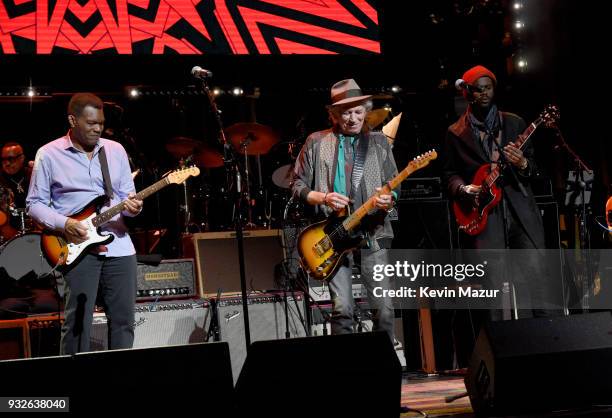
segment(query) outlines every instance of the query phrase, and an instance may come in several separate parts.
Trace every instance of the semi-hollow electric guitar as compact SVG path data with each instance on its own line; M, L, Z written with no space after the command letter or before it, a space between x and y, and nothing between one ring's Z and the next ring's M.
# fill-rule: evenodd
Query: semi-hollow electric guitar
M310 225L301 232L298 238L297 248L302 266L308 271L311 277L318 280L331 279L336 272L345 254L357 247L362 240L362 236L355 236L354 231L361 222L362 218L375 208L375 198L382 194L388 194L410 175L414 172L426 166L437 157L436 151L432 150L416 158L409 163L407 167L385 185L349 216L331 216L326 220Z
M49 263L53 266L64 268L69 268L77 264L91 247L110 243L115 237L111 234L101 234L100 227L124 210L124 201L100 213L97 212L106 200L106 196L101 196L95 199L82 209L69 217L79 221L87 227L88 240L78 244L69 243L61 233L57 232L43 231L41 238L41 245L43 253ZM200 172L198 167L189 167L171 172L154 184L137 193L135 198L141 200L155 193L170 184L178 184L182 183L192 176L198 176Z
M496 163L492 169L489 163L481 166L477 171L471 183L477 186L481 186L481 190L478 200L478 205L474 206L471 202L466 202L455 200L453 203L453 210L460 230L469 235L474 236L480 234L486 227L489 212L499 203L502 197L502 190L496 183L500 176L500 166ZM541 124L550 125L554 124L559 118L559 110L554 106L549 104L540 115L539 118L529 125L526 129L514 142L517 148L522 149L526 142Z

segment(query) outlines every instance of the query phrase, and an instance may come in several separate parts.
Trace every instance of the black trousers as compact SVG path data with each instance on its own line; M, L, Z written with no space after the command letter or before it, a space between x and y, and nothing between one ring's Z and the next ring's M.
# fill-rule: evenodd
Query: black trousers
M561 313L560 309L562 305L562 282L560 277L551 277L552 267L546 264L550 261L544 250L544 231L542 227L537 230L526 232L517 215L509 203L503 200L489 214L487 226L482 233L472 238L462 233L462 247L478 249L505 249L507 240L508 248L514 250L526 250L518 252L510 252L505 262L505 267L493 273L492 278L494 287L499 289L502 282L508 282L512 285L520 318L528 317L555 316ZM499 320L502 316L501 311L491 311L492 320Z
M79 263L65 275L65 309L60 348L62 354L73 354L79 352L90 351L90 336L94 309L96 301L103 306L108 319L109 333L108 339L109 349L132 348L134 336L134 311L136 295L136 272L137 264L135 255L122 257L105 257L92 254L87 254Z

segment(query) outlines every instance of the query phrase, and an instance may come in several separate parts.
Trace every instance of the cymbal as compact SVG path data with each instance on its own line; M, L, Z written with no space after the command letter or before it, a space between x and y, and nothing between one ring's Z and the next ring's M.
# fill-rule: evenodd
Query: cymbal
M197 166L208 168L215 168L223 166L224 164L223 158L220 152L207 146L202 146L194 156L194 161Z
M267 154L270 150L279 140L277 133L270 127L256 123L236 123L225 130L226 136L238 152L244 154L246 149L246 155L254 155Z
M189 156L193 154L196 149L202 146L202 142L193 139L188 137L179 136L175 136L165 143L165 147L168 152L176 158L184 158Z
M393 99L396 97L390 94L374 94L376 95L372 95L371 99L375 100L380 99Z
M387 117L389 115L390 111L384 108L374 109L366 114L366 122L370 128L374 128L381 124Z

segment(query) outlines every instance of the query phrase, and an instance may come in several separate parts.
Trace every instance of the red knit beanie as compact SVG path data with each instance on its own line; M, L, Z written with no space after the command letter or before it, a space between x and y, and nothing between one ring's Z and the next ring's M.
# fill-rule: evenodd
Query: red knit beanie
M498 83L495 75L488 69L480 65L476 66L471 68L464 73L462 77L465 82L470 85L474 85L477 80L482 77L488 77L492 80L494 85ZM466 93L464 90L464 96Z

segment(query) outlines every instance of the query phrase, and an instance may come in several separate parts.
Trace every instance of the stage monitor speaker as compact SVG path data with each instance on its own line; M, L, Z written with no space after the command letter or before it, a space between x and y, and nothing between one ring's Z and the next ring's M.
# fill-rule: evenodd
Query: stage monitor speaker
M400 364L388 335L384 333L353 334L254 342L250 348L248 356L237 383L236 392L240 412L245 413L265 399L269 399L274 403L274 408L266 408L266 416L322 416L354 416L399 417L402 373ZM360 396L368 396L363 402L358 400Z
M188 299L171 301L143 303L138 303L135 308L134 348L138 348L179 344L187 344L203 342L209 327L211 316L208 302L202 299ZM107 349L108 334L107 317L102 313L94 315L90 344L90 351L98 351Z
M75 371L73 358L69 356L52 356L48 357L30 358L4 361L0 361L0 392L3 397L65 397L70 396L72 385L77 384L70 379L76 378L84 387L92 388L91 382L95 380L96 376L80 375Z
M251 342L265 340L285 339L286 326L284 297L282 292L263 294L248 296L250 336ZM237 379L246 357L246 348L242 300L240 296L221 298L218 304L218 315L220 336L221 340L229 343L234 381ZM290 338L306 336L304 320L305 322L304 298L303 293L299 292L287 293L289 328Z
M224 293L241 292L237 241L235 232L212 232L193 234L198 274L200 296L204 297L216 295L219 288ZM284 260L280 230L264 230L244 231L244 250L247 291L254 291L269 290L278 288L274 281L275 267Z
M162 413L172 417L180 412L192 412L207 416L233 416L234 398L228 347L226 343L202 343L196 344L138 349L116 350L94 353L83 353L70 356L44 357L0 362L0 392L2 396L23 397L69 397L69 411L89 416L104 414L116 415L118 411L136 411L158 416Z
M485 325L479 334L465 379L465 383L474 411L481 416L548 412L555 410L569 409L612 404L612 313L601 312L568 316L493 322Z
M119 408L139 413L154 412L155 417L164 414L174 416L183 412L190 412L205 416L232 416L233 400L233 384L227 343L201 343L195 344L87 353L75 354L76 368L73 374L62 373L64 379L73 381L75 392L71 402L75 411L99 413L99 410L116 413Z
M160 261L157 265L138 262L137 271L137 300L141 301L146 300L158 300L171 299L179 297L192 297L197 295L196 278L193 259L169 259Z

